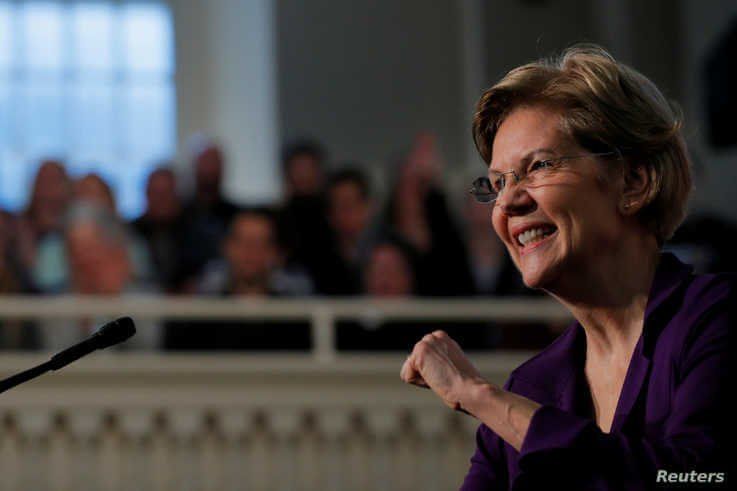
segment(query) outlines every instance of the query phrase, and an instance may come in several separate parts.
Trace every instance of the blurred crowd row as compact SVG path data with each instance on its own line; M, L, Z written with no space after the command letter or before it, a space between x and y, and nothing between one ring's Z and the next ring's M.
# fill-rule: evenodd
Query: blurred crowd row
M146 184L146 212L128 223L118 214L113 191L103 178L93 173L74 180L67 175L63 161L43 161L35 177L28 205L19 215L0 211L0 294L49 294L122 295L135 293L182 295L291 297L315 295L337 297L364 295L380 297L539 295L526 288L490 224L491 207L466 200L460 210L452 210L442 186L442 165L433 135L422 134L400 162L389 192L379 199L362 165L332 165L319 143L304 140L287 145L282 154L284 202L272 207L241 207L227 200L221 190L226 161L223 151L214 143L203 144L194 154L191 162L195 185L191 196L181 196L174 167L162 166L151 172ZM131 346L149 349L195 350L310 349L309 325L300 322L164 321L143 326ZM409 349L424 333L439 327L430 323L355 321L338 324L337 347L344 350ZM59 349L87 335L100 319L85 319L78 322L13 322L0 319L0 349ZM561 326L526 325L521 329L507 329L489 323L442 326L470 349L509 348L539 348L549 343Z

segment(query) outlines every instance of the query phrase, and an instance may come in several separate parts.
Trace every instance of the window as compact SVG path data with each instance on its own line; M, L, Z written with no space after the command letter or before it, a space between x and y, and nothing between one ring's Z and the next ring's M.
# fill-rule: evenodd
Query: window
M143 187L148 173L157 162L172 157L176 147L173 34L170 10L160 2L0 0L0 207L18 211L25 206L34 174L41 158L61 158L73 177L91 171L100 173L114 189L120 213L132 218L141 212L144 204Z

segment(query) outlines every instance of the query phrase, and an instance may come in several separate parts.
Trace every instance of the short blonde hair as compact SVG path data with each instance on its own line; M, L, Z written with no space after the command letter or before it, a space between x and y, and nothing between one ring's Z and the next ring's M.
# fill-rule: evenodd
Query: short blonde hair
M654 84L639 72L617 61L602 48L592 45L576 45L564 51L558 58L541 60L512 69L496 84L485 91L478 102L473 121L472 133L477 149L486 163L490 164L493 141L500 124L513 109L522 106L541 104L560 109L563 129L581 146L591 152L619 151L628 165L644 165L649 172L651 184L646 196L646 203L637 214L642 224L655 235L659 247L672 236L685 217L689 195L692 187L691 164L681 131L682 115L677 105L668 101Z

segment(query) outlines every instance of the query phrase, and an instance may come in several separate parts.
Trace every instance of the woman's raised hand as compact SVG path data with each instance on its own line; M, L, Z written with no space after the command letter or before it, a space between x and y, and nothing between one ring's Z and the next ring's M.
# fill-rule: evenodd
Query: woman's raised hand
M402 380L408 383L432 389L443 401L446 405L456 410L464 410L461 400L468 396L473 385L480 382L484 382L479 372L462 351L459 345L443 331L437 330L423 337L414 347L401 369L400 376Z

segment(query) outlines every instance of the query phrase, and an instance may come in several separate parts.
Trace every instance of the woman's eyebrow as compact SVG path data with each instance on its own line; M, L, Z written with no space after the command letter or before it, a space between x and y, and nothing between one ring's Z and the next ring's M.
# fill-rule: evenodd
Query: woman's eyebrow
M537 148L528 152L524 156L519 162L529 161L534 155L543 153L545 154L556 155L556 151L554 149L546 147L540 147L542 148ZM502 172L499 170L493 168L491 164L487 172Z

